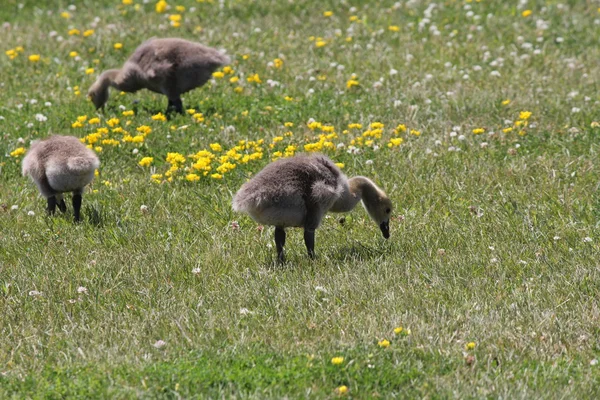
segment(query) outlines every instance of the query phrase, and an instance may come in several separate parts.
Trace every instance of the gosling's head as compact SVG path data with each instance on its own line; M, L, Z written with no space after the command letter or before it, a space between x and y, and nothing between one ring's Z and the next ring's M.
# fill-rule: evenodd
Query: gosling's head
M391 216L392 208L392 204L390 199L383 193L379 193L379 196L374 196L370 198L368 202L364 202L365 207L368 213L374 221L378 224L380 228L384 238L388 239L390 237L389 228L389 221Z
M88 97L93 103L97 109L98 109L104 106L108 99L108 88L103 89L98 83L98 80L90 88L88 92Z

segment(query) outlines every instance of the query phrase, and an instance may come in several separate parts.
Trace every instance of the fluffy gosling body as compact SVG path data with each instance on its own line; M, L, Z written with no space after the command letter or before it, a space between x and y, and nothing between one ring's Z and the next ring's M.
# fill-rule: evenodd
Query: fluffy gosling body
M268 165L249 181L244 184L234 196L233 207L235 211L247 213L256 221L262 224L275 226L275 241L279 260L284 261L284 248L286 236L285 227L304 227L304 239L310 258L314 257L314 248L315 232L327 212L350 212L360 200L370 216L379 226L385 239L389 238L389 221L393 204L384 192L366 177L358 176L348 179L330 159L323 155L299 155L292 158L278 160Z
M111 69L103 72L89 89L88 94L94 104L98 109L104 106L108 99L109 86L121 91L133 93L141 89L148 89L157 93L164 94L168 99L167 113L173 111L183 114L183 105L180 95L191 90L202 86L209 80L216 69L230 63L230 59L215 49L193 42L177 38L153 38L141 44L128 59L121 69Z
M99 159L94 152L81 143L77 137L53 135L43 140L33 142L22 162L22 172L24 176L29 175L38 187L42 195L47 198L48 206L47 210L50 215L54 214L57 205L62 212L66 212L66 205L62 196L63 192L73 192L72 201L75 221L80 221L80 213L83 188L93 180L95 171L100 165Z

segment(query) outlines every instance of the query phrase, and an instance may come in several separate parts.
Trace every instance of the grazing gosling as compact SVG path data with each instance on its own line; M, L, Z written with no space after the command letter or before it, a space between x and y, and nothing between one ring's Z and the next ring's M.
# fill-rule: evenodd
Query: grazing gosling
M95 171L100 165L99 159L94 152L81 143L77 137L53 135L43 140L33 142L22 162L22 170L23 176L29 175L38 187L42 195L47 198L48 204L47 210L50 215L54 215L57 204L61 212L66 212L66 206L61 193L68 192L73 192L72 202L74 211L74 218L76 222L80 221L80 213L83 188L93 180Z
M183 106L180 95L203 85L209 80L216 69L230 63L230 59L215 49L200 44L177 38L154 38L146 41L139 46L120 69L112 69L104 71L90 88L88 94L97 109L101 108L107 102L109 87L115 88L121 91L133 93L141 89L146 89L163 94L168 98L167 114L172 110L183 114Z
M233 203L233 210L247 213L256 221L262 224L275 226L275 240L279 262L284 262L284 248L286 236L285 227L304 227L304 240L310 257L314 258L314 234L326 212L347 212L352 210L361 199L370 217L379 225L385 239L389 238L389 221L392 209L391 202L385 193L366 177L358 176L348 179L330 159L323 155L299 155L292 158L278 160L268 165L249 181L244 184L234 196Z

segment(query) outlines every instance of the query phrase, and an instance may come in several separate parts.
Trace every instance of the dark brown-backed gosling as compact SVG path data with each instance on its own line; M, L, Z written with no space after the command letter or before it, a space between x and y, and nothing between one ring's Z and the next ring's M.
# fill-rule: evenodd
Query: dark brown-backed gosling
M310 258L314 257L314 233L326 212L347 212L352 210L361 199L370 217L379 225L385 239L389 238L389 221L392 209L391 202L385 193L366 177L358 176L348 179L334 163L325 155L300 155L290 158L278 160L268 165L249 181L244 184L234 196L233 203L233 210L247 213L256 221L262 224L275 226L275 240L279 261L284 261L283 249L286 237L285 227L304 227L304 239Z
M132 93L145 88L168 97L168 104L167 113L171 111L183 113L183 106L180 95L203 85L209 80L216 69L230 63L230 59L215 49L200 44L177 38L153 38L141 44L128 59L121 69L112 69L104 71L90 88L88 94L96 108L101 108L107 102L109 87L115 88L121 91Z
M80 221L80 213L83 188L93 180L95 171L100 165L99 159L93 151L89 149L76 137L55 135L42 140L33 142L22 162L22 171L24 176L29 175L38 187L42 195L47 198L48 204L47 210L50 215L54 214L57 205L62 212L66 212L66 206L61 193L68 192L73 192L72 201L75 221Z

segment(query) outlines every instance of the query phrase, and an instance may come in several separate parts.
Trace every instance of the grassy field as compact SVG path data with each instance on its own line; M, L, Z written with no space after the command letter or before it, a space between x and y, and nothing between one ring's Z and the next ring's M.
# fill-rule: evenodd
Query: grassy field
M0 188L0 398L134 398L597 398L600 394L600 231L599 156L600 3L596 1L341 1L125 1L40 2L7 0L0 9ZM345 174L370 176L389 194L395 206L388 242L360 206L341 222L332 214L316 232L316 260L307 258L300 229L288 232L287 264L277 265L272 230L232 211L230 199L243 182L275 158L316 150L342 164ZM112 90L107 109L98 113L86 98L87 89L103 69L119 67L140 42L152 36L189 38L226 51L234 61L205 86L184 96L187 113L165 121L166 98L146 91L125 95ZM44 200L19 168L30 141L52 133L78 136L98 152L102 167L83 197L83 223L74 225L70 214L47 218Z

